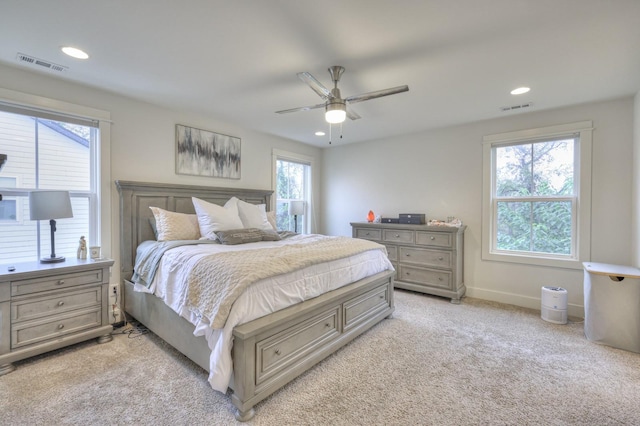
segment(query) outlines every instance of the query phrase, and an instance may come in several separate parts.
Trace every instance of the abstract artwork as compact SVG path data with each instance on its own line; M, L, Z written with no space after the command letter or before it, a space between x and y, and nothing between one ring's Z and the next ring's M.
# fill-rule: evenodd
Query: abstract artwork
M176 173L181 174L236 179L241 179L241 159L240 138L225 135L181 125L176 125Z

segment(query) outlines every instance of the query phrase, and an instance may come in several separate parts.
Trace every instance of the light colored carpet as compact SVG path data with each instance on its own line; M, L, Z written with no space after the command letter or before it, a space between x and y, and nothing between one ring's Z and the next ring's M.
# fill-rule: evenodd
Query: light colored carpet
M541 320L538 311L467 298L458 306L445 299L396 290L396 312L393 319L386 320L258 405L252 425L640 425L640 355L588 342L583 336L583 324L556 325ZM229 397L213 391L208 385L205 372L151 334L132 338L118 333L113 341L103 345L87 342L17 363L17 370L0 378L0 425L96 424L177 425L217 425L236 424Z

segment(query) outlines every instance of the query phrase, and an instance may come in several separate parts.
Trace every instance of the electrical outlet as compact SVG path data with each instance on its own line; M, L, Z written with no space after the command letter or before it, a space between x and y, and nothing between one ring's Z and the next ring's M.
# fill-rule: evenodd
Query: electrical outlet
M120 292L120 288L118 284L111 284L109 287L109 293L108 295L109 299L108 308L108 312L109 324L117 323L122 321L121 311L120 307L121 305Z

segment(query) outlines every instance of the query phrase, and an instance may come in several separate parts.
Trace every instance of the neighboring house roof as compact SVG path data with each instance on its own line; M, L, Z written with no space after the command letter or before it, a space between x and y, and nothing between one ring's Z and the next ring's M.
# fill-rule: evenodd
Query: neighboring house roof
M38 119L40 123L63 135L84 146L89 148L89 142L88 140L69 130L64 127L53 121L42 119Z

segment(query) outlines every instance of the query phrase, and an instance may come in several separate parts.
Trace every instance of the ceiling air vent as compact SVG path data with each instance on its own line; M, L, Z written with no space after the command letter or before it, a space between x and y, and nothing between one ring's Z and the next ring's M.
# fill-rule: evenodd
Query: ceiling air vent
M40 66L48 69L60 72L68 70L68 67L56 64L42 59L36 58L32 56L20 53L18 53L16 58L20 61L28 64Z
M501 110L504 112L511 111L515 111L525 109L530 107L534 104L531 102L523 104L511 106L501 107Z

